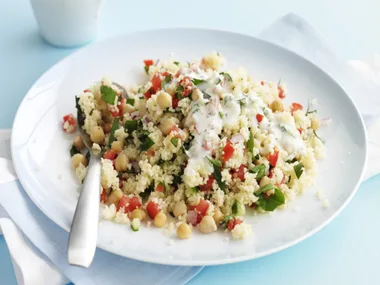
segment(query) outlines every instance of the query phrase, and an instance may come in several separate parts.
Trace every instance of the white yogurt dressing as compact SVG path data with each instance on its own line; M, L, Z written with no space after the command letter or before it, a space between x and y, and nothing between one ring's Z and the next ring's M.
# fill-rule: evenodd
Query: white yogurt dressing
M215 84L222 78L218 73L214 72L211 76L199 69L195 70L187 69L189 73L184 76L208 81L197 86L203 93L207 93L210 97L207 96L203 101L192 102L192 110L189 115L195 124L197 132L194 133L194 139L191 147L187 153L189 158L185 173L190 174L194 169L198 169L200 165L204 165L212 173L212 165L209 163L205 163L205 158L211 155L211 149L205 148L205 144L215 142L219 142L219 135L222 131L224 127L231 127L236 126L239 122L239 117L242 112L250 119L251 123L256 123L263 130L267 130L271 143L266 148L276 146L290 154L295 153L303 153L305 149L304 143L295 125L294 119L285 116L281 113L273 113L266 105L262 98L256 92L251 92L246 95L242 94L240 98L238 98L231 94L228 86L220 84ZM257 113L265 116L259 124L256 118ZM245 98L243 106L238 102L241 98Z

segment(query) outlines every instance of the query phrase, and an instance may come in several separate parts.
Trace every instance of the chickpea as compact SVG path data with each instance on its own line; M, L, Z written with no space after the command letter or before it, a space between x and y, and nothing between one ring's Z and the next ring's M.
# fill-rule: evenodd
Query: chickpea
M180 201L178 202L174 205L173 212L174 216L177 217L182 215L186 213L187 209L186 205L184 201Z
M140 220L141 221L145 219L146 218L146 214L143 210L139 209L134 209L132 213L132 219L136 219L135 218Z
M161 130L163 134L168 135L172 129L176 124L176 119L172 117L170 118L165 118L161 119L160 126L160 130Z
M123 107L122 112L123 114L128 113L130 114L135 111L135 109L132 105L128 104L125 104Z
M75 137L73 143L73 144L78 150L82 150L85 146L85 145L81 136L79 135Z
M319 129L320 127L320 120L316 118L313 118L311 121L311 128L315 131Z
M192 231L189 225L185 223L181 223L178 227L176 233L177 233L177 237L181 239L187 239L191 237Z
M139 116L142 117L146 114L146 112L147 108L146 110L145 100L140 100L139 105Z
M279 112L283 111L283 103L278 99L276 99L271 103L270 108L271 108L273 112Z
M212 216L204 216L201 221L198 227L199 231L206 234L209 233L213 232L217 230L217 227L215 222Z
M154 221L155 226L161 228L166 224L167 218L165 214L161 211L155 216Z
M91 132L90 137L93 142L96 143L100 144L101 143L104 141L105 135L103 129L99 126L94 126L91 130Z
M87 166L88 162L86 158L83 154L78 153L74 155L71 160L72 162L72 166L74 170L81 164L85 166Z
M108 200L110 204L115 204L115 206L117 206L119 202L123 195L123 192L120 190L113 190L109 196L108 199L110 200Z
M111 148L112 149L116 151L119 152L123 149L124 145L125 144L121 141L114 141L113 143L112 141Z
M105 133L110 133L112 128L112 124L110 123L106 123L103 125L103 129Z
M221 209L216 209L214 213L213 218L215 222L217 225L221 223L223 221L224 217L223 213L219 210Z
M157 103L160 107L161 109L165 109L171 107L172 105L172 97L167 93L163 91L161 91L157 96Z
M193 101L197 101L201 99L203 99L203 93L197 88L193 90L192 95L192 99Z
M268 184L271 183L271 179L269 177L265 176L260 180L260 187L263 187Z
M120 153L115 160L115 168L118 172L125 171L127 170L129 162L129 160L126 154L124 153Z

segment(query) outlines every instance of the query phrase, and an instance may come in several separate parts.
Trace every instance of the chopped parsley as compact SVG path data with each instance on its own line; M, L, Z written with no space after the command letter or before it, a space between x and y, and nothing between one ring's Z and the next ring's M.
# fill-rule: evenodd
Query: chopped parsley
M283 193L277 188L274 188L275 192L271 195L268 197L267 197L263 194L261 194L257 203L264 211L273 211L279 206L284 204L285 202L285 197Z
M222 75L230 82L232 82L233 81L231 75L230 74L225 72L221 72L220 75Z
M270 190L274 189L274 188L273 184L270 183L262 187L257 191L254 194L257 196Z
M115 101L116 96L116 92L110 87L105 85L102 85L100 88L102 100L107 103L113 105Z
M251 132L250 130L249 139L247 143L247 147L248 149L251 153L253 158L254 158L254 142L252 130Z
M137 120L127 120L125 123L125 128L130 135L133 131L137 130Z
M173 63L178 66L179 64L179 62L178 61L174 61Z
M205 80L201 79L199 79L193 78L192 81L194 85L198 85L207 82Z
M171 143L176 147L178 146L178 138L174 137L171 139Z
M266 166L263 164L256 166L249 170L251 171L249 172L256 173L256 179L259 180L265 176L265 174Z
M300 178L303 172L303 167L304 167L302 163L299 163L293 167L296 175L298 179Z
M153 140L149 137L149 134L144 133L139 136L140 143L141 141L140 149L141 151L145 151L147 150L155 144Z
M115 118L113 122L109 138L109 143L107 143L111 146L112 143L115 139L115 132L119 127L119 118Z
M136 99L129 98L126 100L127 104L128 104L132 106L134 106L135 100Z
M83 126L84 124L85 119L85 115L81 108L79 104L79 99L81 99L77 96L75 96L76 107L77 111L77 119L79 126Z
M149 75L149 67L151 67L146 65L145 64L144 69L147 75L148 73Z
M213 177L214 177L217 182L218 185L221 190L224 191L226 190L226 186L225 182L222 181L222 177L220 167L221 169L222 164L223 163L219 160L212 159L208 157L207 157L210 162L214 167Z
M161 88L164 89L167 84L171 81L171 75L169 74L170 75L166 75L165 78L161 83Z

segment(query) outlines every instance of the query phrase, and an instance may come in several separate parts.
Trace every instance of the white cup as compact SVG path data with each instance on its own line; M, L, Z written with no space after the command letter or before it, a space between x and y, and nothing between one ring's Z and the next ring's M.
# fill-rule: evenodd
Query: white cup
M103 0L31 0L31 4L33 8L36 19L38 23L41 35L46 41L53 45L65 47L72 47L82 45L88 43L95 38L97 30L100 9L103 2Z

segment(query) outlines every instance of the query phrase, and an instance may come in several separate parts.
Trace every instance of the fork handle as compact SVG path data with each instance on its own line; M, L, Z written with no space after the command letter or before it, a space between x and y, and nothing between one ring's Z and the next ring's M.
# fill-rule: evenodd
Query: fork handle
M97 242L99 215L99 206L100 184L101 167L100 158L92 156L89 163L86 176L78 201L71 227L68 245L68 262L71 264L85 267L89 267L91 264L95 254Z

